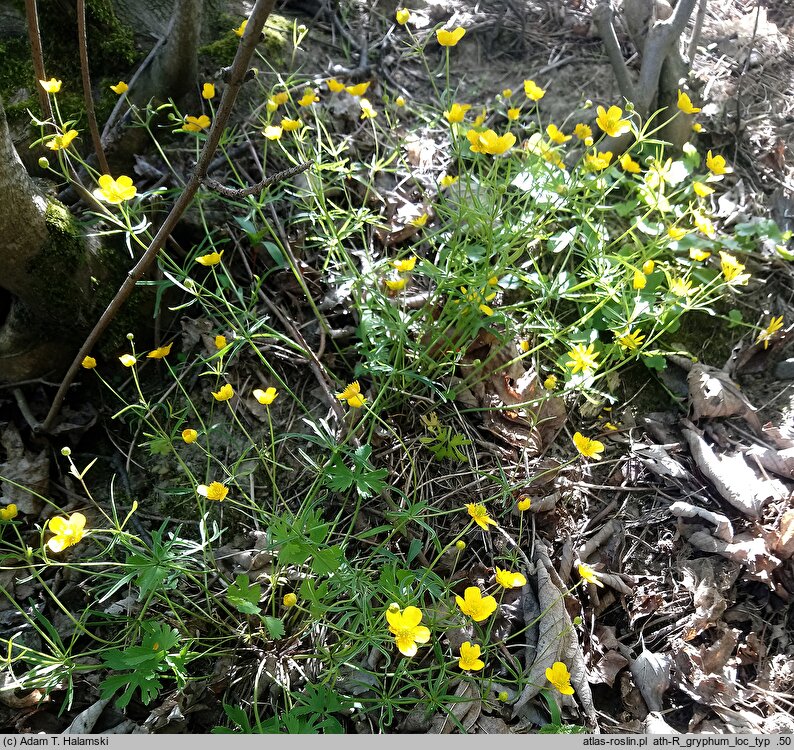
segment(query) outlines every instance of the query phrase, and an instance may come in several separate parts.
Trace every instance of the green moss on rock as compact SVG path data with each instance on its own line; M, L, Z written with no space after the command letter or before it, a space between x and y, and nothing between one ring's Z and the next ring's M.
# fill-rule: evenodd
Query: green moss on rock
M200 48L199 55L205 58L212 65L226 67L232 63L239 44L239 38L235 35L233 30L239 26L242 19L225 14L220 17L218 24L219 39ZM276 66L282 65L286 58L286 54L292 35L292 21L283 16L276 14L270 14L263 30L264 38L260 45L260 50L271 65Z

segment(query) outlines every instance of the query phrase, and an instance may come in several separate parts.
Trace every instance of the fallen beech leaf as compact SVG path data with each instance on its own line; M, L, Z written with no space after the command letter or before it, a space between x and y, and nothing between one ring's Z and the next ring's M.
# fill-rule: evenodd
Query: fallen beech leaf
M700 518L709 523L715 526L714 536L727 542L733 541L733 528L727 516L707 510L683 501L672 503L669 509L670 513L679 518Z
M608 652L596 662L589 676L589 682L593 684L604 683L612 687L619 671L629 664L629 661L617 651L612 650Z
M724 371L698 363L692 365L687 377L693 422L705 417L706 418L740 416L759 434L763 432L755 409L736 385Z
M647 706L650 711L662 711L662 698L670 684L670 672L671 660L669 655L653 653L644 648L639 656L630 663L630 672Z
M688 537L688 541L697 549L706 552L715 553L745 566L752 579L765 583L774 589L774 585L772 581L772 572L780 566L781 560L771 553L764 539L745 533L736 536L733 543L729 543L716 539L705 531L696 531Z
M776 450L756 445L754 445L744 451L748 461L752 465L753 461L756 461L767 470L788 479L794 479L794 448L789 448L780 450Z

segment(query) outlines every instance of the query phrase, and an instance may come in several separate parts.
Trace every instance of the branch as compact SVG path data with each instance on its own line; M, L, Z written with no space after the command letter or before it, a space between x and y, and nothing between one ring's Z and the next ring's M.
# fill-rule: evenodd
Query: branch
M137 283L145 274L157 257L166 240L191 202L205 177L214 152L217 148L244 80L251 59L265 22L275 4L275 0L256 0L245 31L232 64L229 82L223 93L217 113L195 169L182 192L144 254L133 268L89 335L74 360L63 380L39 432L48 432L58 414L66 394L80 369L83 358L89 354L98 340L132 293Z
M704 21L707 4L708 0L700 0L697 14L694 26L688 47L688 51L687 54L690 64L692 63L696 54L699 41Z
M203 178L203 184L208 188L227 198L234 199L241 199L261 192L270 185L279 182L306 171L313 164L307 161L294 166L287 169L264 178L261 182L249 187L241 189L234 189L226 187L213 178L207 177Z
M634 103L636 91L629 71L622 54L612 20L612 11L608 1L600 4L592 11L592 16L601 37L618 84L620 92L625 99Z
M77 18L78 44L84 100L89 128L99 166L103 174L109 174L110 171L103 148L98 127L91 88L85 20L85 0L77 0Z
M53 114L48 94L38 83L39 80L47 80L45 71L39 26L36 0L25 0L25 5L29 39L31 44L31 50L32 62L36 79L36 88L44 116L49 120L53 120Z

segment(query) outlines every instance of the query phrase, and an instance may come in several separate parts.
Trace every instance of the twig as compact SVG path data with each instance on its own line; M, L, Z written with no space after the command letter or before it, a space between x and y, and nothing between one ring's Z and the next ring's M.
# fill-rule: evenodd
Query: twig
M133 268L85 341L66 374L47 415L40 428L41 433L49 431L59 412L65 396L80 368L83 358L89 354L98 340L132 293L137 283L145 274L157 257L166 240L191 202L206 175L208 166L219 143L244 80L253 53L265 22L275 4L275 0L256 0L252 13L232 64L229 83L223 93L215 120L208 135L195 169L182 192L144 254Z
M687 54L690 64L692 63L696 54L700 36L702 31L708 0L700 0L697 14L689 44Z
M239 189L233 189L224 186L214 179L209 177L204 177L203 182L206 187L216 192L225 197L232 199L241 199L256 194L260 193L267 187L273 184L290 178L307 170L313 163L307 161L267 177L260 182L250 187Z
M740 132L741 122L741 96L744 82L744 78L749 67L751 57L756 38L761 7L761 0L757 0L756 12L752 36L747 51L747 55L740 73L735 96L736 106L736 119L735 132L737 135L733 161L735 163L738 156L739 144L739 140L738 136Z
M77 0L77 16L78 44L84 100L89 129L93 143L99 166L103 174L109 174L110 171L103 148L98 127L91 88L85 20L85 0Z
M38 17L36 0L25 0L25 5L29 40L31 44L31 50L32 62L37 83L36 88L43 113L47 119L53 120L53 114L48 94L38 83L39 80L46 80Z
M627 101L635 102L635 88L618 42L612 19L612 9L608 2L602 2L592 12L593 20L602 39L607 55L616 78L621 94Z

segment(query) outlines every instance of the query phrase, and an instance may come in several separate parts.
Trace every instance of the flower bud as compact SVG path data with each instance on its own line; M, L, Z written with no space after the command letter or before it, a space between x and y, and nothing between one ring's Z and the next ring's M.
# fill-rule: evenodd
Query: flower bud
M40 157L38 161L38 165L41 169L45 169L49 168L49 160L45 157Z
M68 447L63 447L61 450L61 455L65 457L69 457L71 454L71 449Z

